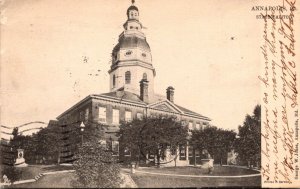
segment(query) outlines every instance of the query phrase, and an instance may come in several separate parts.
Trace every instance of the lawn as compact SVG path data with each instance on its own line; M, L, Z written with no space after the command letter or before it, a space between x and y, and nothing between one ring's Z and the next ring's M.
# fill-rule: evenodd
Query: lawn
M194 178L182 177L170 176L150 175L149 175L137 173L133 175L131 175L133 180L134 180L138 187L143 188L162 188L162 187L166 188L189 187L242 187L240 186L247 187L260 187L261 185L261 178L260 176L256 177L242 178Z
M238 178L206 178L170 176L162 175L154 175L143 173L136 172L136 173L131 175L132 178L139 187L143 187L147 188L152 187L172 187L170 188L179 187L236 187L240 186L257 187L261 187L261 177L259 176L254 177ZM61 173L59 174L47 175L43 177L36 182L10 186L9 188L72 188L72 184L74 179L74 173ZM156 168L153 167L149 168L141 168L137 170L150 172L170 174L191 175L208 175L206 171L197 167L176 167ZM64 166L44 166L36 165L34 166L30 166L26 168L21 168L25 170L24 171L21 177L28 179L34 178L38 173L45 172L61 170L72 169L72 167ZM216 166L212 175L214 176L245 175L252 174L256 174L259 172L252 170L244 169L233 167L222 167Z
M170 174L189 175L208 175L208 171L206 169L202 169L199 167L166 167L162 168L150 167L151 168L147 168L143 169L144 168L138 169L142 171ZM213 173L209 175L216 176L228 176L247 175L260 173L254 170L246 169L244 169L235 167L221 166L215 166L214 169Z
M154 175L143 173L136 172L136 173L131 175L133 179L139 187L147 187L145 188L154 187L208 187L236 187L240 186L257 187L261 187L261 178L260 176L241 178L210 178L184 177L174 176L158 175ZM155 168L139 169L143 171L155 173L176 174L183 175L209 175L206 170L201 169L198 167L168 167L164 168ZM225 167L215 166L212 176L230 176L243 175L256 174L259 172L252 170L233 167Z
M20 167L15 169L20 170L21 174L19 179L17 180L22 180L33 179L40 173L50 172L54 171L69 170L73 169L73 167L71 166L52 165L51 165L28 165L28 167Z
M72 184L74 179L74 173L62 173L64 174L59 174L47 175L43 177L36 182L23 184L15 185L10 186L9 188L72 188Z

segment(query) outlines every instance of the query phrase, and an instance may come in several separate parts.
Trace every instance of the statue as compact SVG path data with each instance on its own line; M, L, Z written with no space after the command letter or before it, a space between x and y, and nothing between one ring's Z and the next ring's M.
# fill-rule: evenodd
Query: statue
M11 182L5 174L3 176L4 183L6 184L10 184Z
M29 165L25 163L24 154L24 150L22 149L17 149L18 153L18 156L15 163L14 164L15 167L26 167Z

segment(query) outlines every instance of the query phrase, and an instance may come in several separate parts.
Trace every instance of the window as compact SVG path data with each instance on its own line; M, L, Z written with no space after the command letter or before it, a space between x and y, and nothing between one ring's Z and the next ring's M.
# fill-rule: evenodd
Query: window
M179 148L180 154L178 155L180 155L179 159L181 160L185 160L186 158L186 147L184 145L180 145Z
M125 120L126 122L130 122L132 119L132 113L129 111L125 111Z
M115 124L119 124L119 110L115 109L113 109L113 118L112 122Z
M84 119L84 111L81 111L80 114L80 121L83 121Z
M113 75L113 89L115 87L116 77L117 76Z
M171 149L171 155L178 155L176 153L177 149L176 148L178 147L171 147L170 151Z
M195 149L195 155L196 157L200 157L200 150L199 149Z
M193 122L189 122L188 127L188 132L191 132L193 129Z
M199 130L200 130L200 124L198 123L196 123L196 129Z
M130 29L133 29L133 26L130 26Z
M190 146L188 148L189 153L188 151L189 157L193 157L193 148L194 147Z
M112 141L112 155L114 156L118 156L119 154L119 142L117 141Z
M88 107L85 111L85 119L83 120L88 121L89 115L89 111Z
M141 56L146 57L146 54L144 53L141 54L143 55Z
M203 123L202 128L202 129L207 128L209 126L208 122L203 122L202 125Z
M141 120L143 118L143 114L141 113L137 113L137 119Z
M143 75L143 79L146 80L147 80L147 74L145 72Z
M130 71L126 71L128 72L125 72L125 82L126 84L130 84L131 80L131 75Z
M99 121L103 123L107 122L106 121L106 108L104 107L99 107L99 114L98 112L99 116Z

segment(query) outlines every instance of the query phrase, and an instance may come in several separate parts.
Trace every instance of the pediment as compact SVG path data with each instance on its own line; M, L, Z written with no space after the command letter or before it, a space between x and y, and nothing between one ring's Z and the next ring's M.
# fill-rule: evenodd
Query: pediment
M159 101L161 102L157 102L149 105L149 107L154 109L168 112L181 113L182 113L176 106L172 104L168 101Z

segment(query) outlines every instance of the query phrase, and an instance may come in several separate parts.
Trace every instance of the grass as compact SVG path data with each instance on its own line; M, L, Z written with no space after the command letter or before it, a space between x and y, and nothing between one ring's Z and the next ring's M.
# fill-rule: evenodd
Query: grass
M208 175L208 171L206 169L202 169L198 167L168 167L160 168L150 167L152 168L142 169L141 170L149 172L162 173L171 174L190 175ZM257 174L258 172L254 170L238 168L237 167L219 166L215 166L214 169L213 173L209 175L216 176L231 176L242 175Z
M73 168L73 166L68 166L56 165L52 165L54 166L45 167L41 170L44 172L57 171L68 170L72 170Z
M46 175L36 182L23 184L16 185L12 185L8 188L72 188L72 184L74 179L74 173L63 173L65 174L60 174Z
M242 187L240 186L247 187L260 187L261 185L261 178L260 176L256 177L242 178L197 178L179 177L167 176L153 175L149 175L137 173L133 175L132 176L131 174L132 178L138 186L138 187L143 188L158 188L165 187L163 188L186 187Z
M168 187L172 188L177 187L239 187L243 186L252 187L261 187L261 176L254 177L240 178L200 178L182 177L159 175L153 175L141 173L136 172L136 173L131 175L133 179L139 187L147 188L152 187ZM46 175L36 182L10 186L9 188L72 188L72 184L74 179L74 173L64 173L62 174ZM169 174L194 175L208 175L206 171L197 167L176 167L156 168L153 167L149 168L140 168L140 169L148 172L165 173ZM44 172L72 169L72 166L60 166L54 165L50 166L40 165L32 165L25 168L21 168L25 171L22 173L23 178L31 179L39 173ZM239 175L254 174L258 172L251 170L232 167L224 167L216 166L212 175L221 175L225 176L230 175Z
M23 180L32 179L36 178L34 177L40 174L39 173L51 172L53 171L70 170L74 168L71 166L52 165L29 165L26 167L20 167L15 169L20 170L21 174L19 179L17 180Z
M239 187L243 186L254 187L261 187L261 177L259 176L254 177L238 178L204 178L182 177L175 176L157 175L151 175L149 174L136 172L135 174L131 175L133 179L139 187L147 188L151 187L172 187L170 188L179 187ZM153 168L141 169L141 170L149 172L162 173L170 174L191 175L208 175L208 171L197 167L173 167L157 168L151 167ZM241 175L256 174L259 172L252 170L233 167L227 167L215 166L212 176L232 176Z

